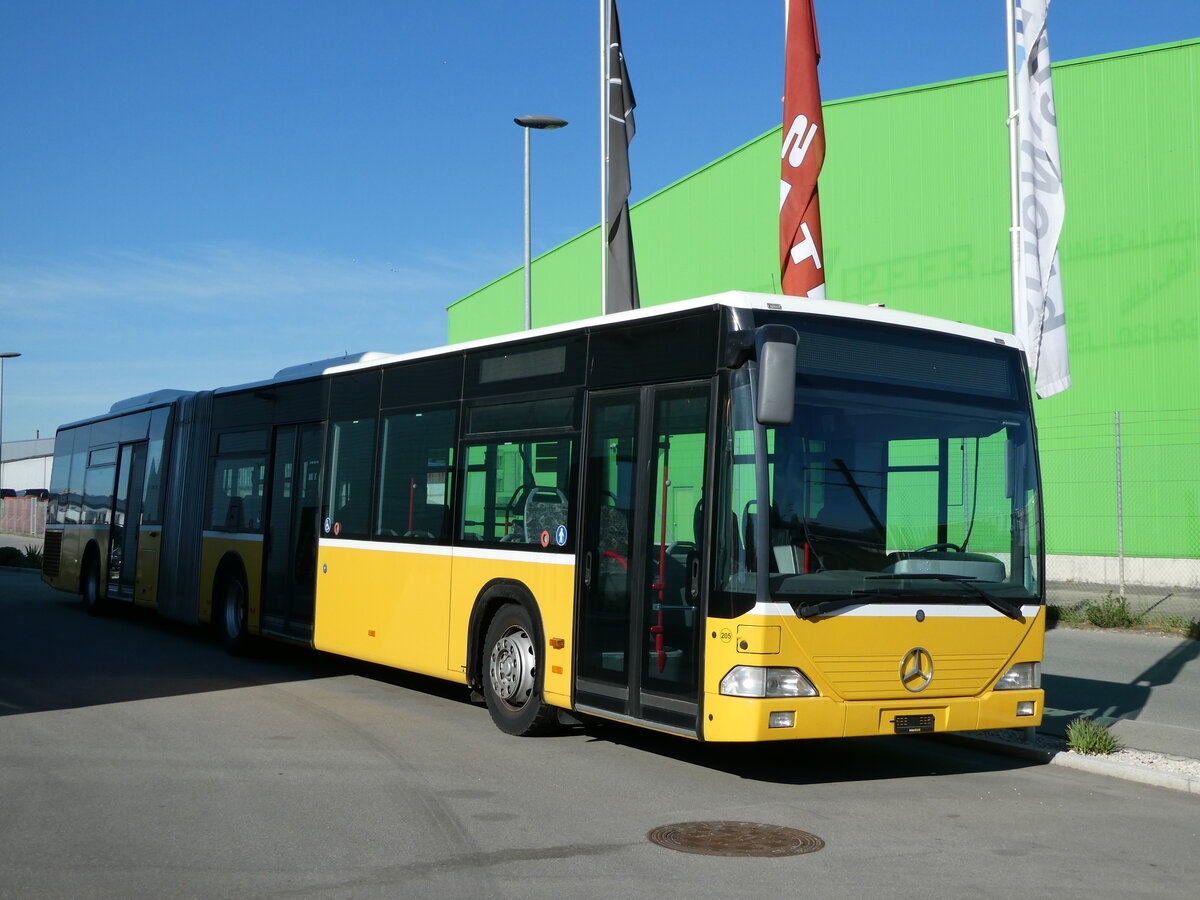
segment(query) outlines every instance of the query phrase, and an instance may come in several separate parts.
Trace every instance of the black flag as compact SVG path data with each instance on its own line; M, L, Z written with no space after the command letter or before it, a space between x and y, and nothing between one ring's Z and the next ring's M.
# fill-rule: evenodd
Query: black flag
M608 138L608 155L607 207L608 213L607 254L608 273L604 306L605 314L639 308L639 301L635 261L629 219L628 197L631 186L628 147L635 133L633 111L636 105L622 51L618 16L615 0L609 6L609 37L607 58Z

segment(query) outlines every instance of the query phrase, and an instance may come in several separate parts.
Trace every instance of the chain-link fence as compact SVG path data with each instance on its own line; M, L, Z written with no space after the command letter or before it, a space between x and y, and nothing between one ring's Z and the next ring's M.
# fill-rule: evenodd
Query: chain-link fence
M30 496L13 498L9 497L0 498L0 533L4 533L40 537L44 536L47 502L41 498Z
M1120 596L1200 596L1200 427L1200 409L1121 410L1054 417L1039 426L1045 502L1047 574L1051 583L1101 586Z

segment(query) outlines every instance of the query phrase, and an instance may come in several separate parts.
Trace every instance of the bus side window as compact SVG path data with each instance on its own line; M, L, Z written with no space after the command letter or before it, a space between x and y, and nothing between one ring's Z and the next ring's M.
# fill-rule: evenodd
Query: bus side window
M213 461L208 527L231 532L254 532L261 531L262 524L257 511L261 511L261 495L266 463L265 456L219 457Z
M378 480L377 511L374 532L378 537L416 541L448 541L451 479L457 412L451 409L389 414L383 418Z
M329 510L333 520L334 537L366 537L369 530L371 497L373 492L373 479L375 439L375 417L367 417L333 423L331 449Z
M568 499L573 488L575 443L572 438L527 442L499 442L468 447L463 510L459 533L462 539L541 546L552 550L570 547L571 504Z

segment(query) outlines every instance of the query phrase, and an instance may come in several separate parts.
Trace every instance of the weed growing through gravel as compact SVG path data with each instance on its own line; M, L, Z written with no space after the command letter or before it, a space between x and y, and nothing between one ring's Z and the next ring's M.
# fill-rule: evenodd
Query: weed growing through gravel
M1057 624L1081 624L1087 622L1086 604L1065 605L1047 604L1047 627L1053 627Z
M1105 726L1083 717L1077 717L1067 725L1066 734L1068 747L1075 752L1090 755L1108 755L1124 748L1121 743Z
M1114 597L1111 591L1099 602L1090 601L1086 604L1085 613L1087 621L1100 628L1126 628L1140 624L1141 617L1131 611L1124 596Z

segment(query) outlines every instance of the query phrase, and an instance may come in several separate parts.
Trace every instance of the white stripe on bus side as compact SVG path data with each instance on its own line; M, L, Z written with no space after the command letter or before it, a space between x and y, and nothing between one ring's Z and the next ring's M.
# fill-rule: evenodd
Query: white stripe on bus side
M923 611L926 618L979 618L1002 617L1002 613L983 604L948 604L931 602L927 604L912 603L898 604L887 604L869 603L851 606L825 614L819 617L863 617L896 618L916 617L918 611ZM748 614L794 618L796 614L791 605L783 602L757 603ZM1027 619L1036 616L1039 607L1035 605L1021 606L1021 615Z
M322 538L319 543L322 548L348 548L383 552L441 556L515 562L531 562L549 565L573 566L575 562L574 554L565 553L548 553L538 550L510 550L490 548L442 545L380 541L329 539Z

